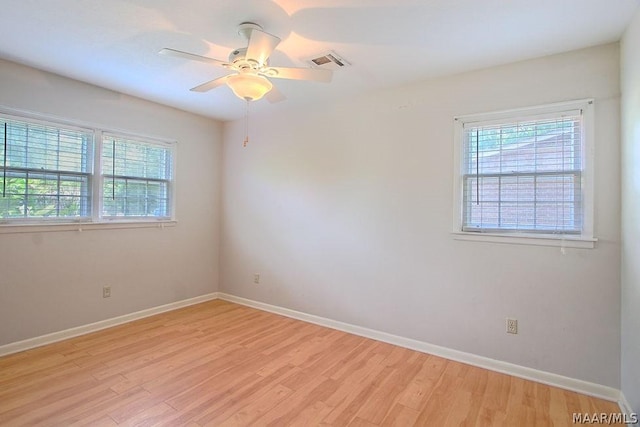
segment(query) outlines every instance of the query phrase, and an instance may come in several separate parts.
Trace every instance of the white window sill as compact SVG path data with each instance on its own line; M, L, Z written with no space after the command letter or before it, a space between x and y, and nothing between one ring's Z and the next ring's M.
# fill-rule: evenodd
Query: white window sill
M40 223L28 223L0 224L0 234L25 233L57 232L68 231L73 231L78 232L95 230L116 229L145 228L158 228L173 227L177 225L177 221L173 220L124 220L120 221L90 222L66 223L52 223L48 224Z
M567 236L561 237L553 235L509 234L483 233L469 232L452 232L452 235L455 240L474 241L496 243L543 246L549 246L565 248L574 248L591 249L595 248L596 238L591 238Z

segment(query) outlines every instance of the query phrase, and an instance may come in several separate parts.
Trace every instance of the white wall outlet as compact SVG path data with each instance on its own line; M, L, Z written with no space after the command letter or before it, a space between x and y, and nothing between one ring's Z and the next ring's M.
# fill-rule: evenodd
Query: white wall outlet
M103 298L107 298L111 297L111 287L109 286L104 286L103 289Z
M258 273L254 273L254 275L253 280L254 284L259 284L260 282L260 274Z
M512 334L517 334L518 332L518 323L517 319L506 318L506 332Z

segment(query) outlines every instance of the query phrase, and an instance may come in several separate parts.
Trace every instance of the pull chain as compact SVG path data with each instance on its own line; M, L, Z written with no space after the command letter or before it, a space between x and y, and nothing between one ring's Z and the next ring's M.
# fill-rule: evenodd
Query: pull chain
M247 98L246 102L245 119L245 137L243 143L243 147L246 147L248 143L249 139L249 101Z

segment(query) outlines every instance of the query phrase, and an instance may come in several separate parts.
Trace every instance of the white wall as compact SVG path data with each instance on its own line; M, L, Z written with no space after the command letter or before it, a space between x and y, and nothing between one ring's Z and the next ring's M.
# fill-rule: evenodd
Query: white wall
M224 124L221 290L232 294L447 347L618 388L620 383L619 74L618 44L614 44L427 81L324 105L251 120L251 142L243 149L243 121ZM528 106L589 97L596 98L596 182L595 231L599 240L596 250L568 249L563 256L558 248L468 242L452 240L453 116ZM505 317L518 318L520 331L517 336L505 334ZM261 273L261 284L253 285L253 273Z
M212 120L5 61L0 61L0 105L33 111L96 124L113 129L177 140L177 226L161 229L96 230L80 232L61 232L0 234L0 345L113 317L217 291L218 287L219 232L222 125ZM112 298L102 299L102 287L107 284L112 287Z
M622 372L621 388L633 410L640 413L640 203L640 8L636 13L621 42L622 131L622 285Z

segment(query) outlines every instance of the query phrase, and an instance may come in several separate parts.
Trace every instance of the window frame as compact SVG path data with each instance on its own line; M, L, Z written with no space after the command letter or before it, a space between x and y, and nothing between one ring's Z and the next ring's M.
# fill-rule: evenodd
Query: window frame
M593 175L594 163L594 99L582 99L578 100L484 113L472 114L454 117L454 149L453 210L454 214L452 232L453 238L457 240L482 241L487 242L584 248L594 248L597 240L594 236L593 223L594 179ZM481 231L463 231L464 217L464 177L465 173L464 156L464 125L481 125L517 122L533 118L556 117L560 114L576 110L582 110L582 178L583 218L582 231L578 233L552 233L502 230Z
M42 217L20 218L0 218L0 234L9 233L61 231L79 231L97 229L115 229L140 228L173 226L177 224L176 215L176 183L177 141L109 128L94 124L61 118L56 116L0 106L0 114L9 119L50 126L78 130L91 133L93 136L88 154L91 163L89 176L90 205L91 215L84 217ZM167 217L139 216L107 217L102 215L103 199L103 192L102 149L105 135L114 136L169 148L171 155L171 177L168 187L168 198L167 209L171 211Z

